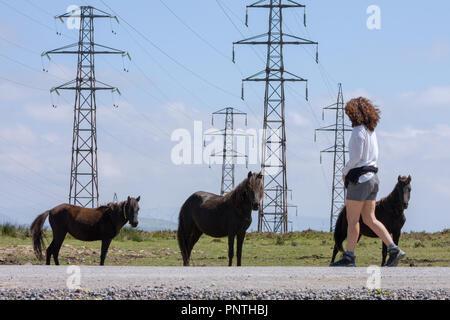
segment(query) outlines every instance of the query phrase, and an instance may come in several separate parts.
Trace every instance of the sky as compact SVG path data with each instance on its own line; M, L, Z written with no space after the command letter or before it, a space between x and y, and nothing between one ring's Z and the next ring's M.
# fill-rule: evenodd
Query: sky
M195 141L202 141L193 128L201 127L200 133L212 128L211 113L226 107L234 107L248 114L247 127L243 119L236 119L235 127L256 131L262 128L264 87L261 83L246 83L245 100L241 101L241 79L265 69L266 47L235 46L235 64L232 59L232 42L267 32L268 11L264 9L249 9L249 27L245 27L245 7L251 1L229 0L200 0L193 2L174 0L134 1L66 1L0 0L0 221L28 224L40 213L68 200L73 116L73 91L50 95L51 88L73 79L76 74L76 56L56 56L40 58L42 52L77 42L78 31L54 18L72 5L90 5L119 16L119 20L100 19L95 22L95 39L97 43L129 52L131 60L117 56L96 56L96 79L121 89L121 95L106 92L97 94L97 118L100 204L111 201L116 192L120 200L141 194L142 213L150 217L176 221L180 205L195 191L202 190L220 193L221 165L209 164L207 151L200 155L202 164L175 164L171 155L178 142L173 136L180 132L189 133L192 143L191 159L194 163ZM315 46L284 46L285 69L308 80L309 100L305 100L304 83L286 85L287 181L292 193L289 202L298 208L289 212L290 230L328 230L333 160L325 154L320 164L320 151L332 145L333 136L321 132L314 143L314 129L333 123L333 114L327 111L322 121L322 108L336 102L338 83L342 83L344 101L360 96L369 97L383 112L377 130L380 152L379 162L380 198L391 192L399 175L412 175L412 193L404 231L440 231L450 226L447 201L450 196L450 34L450 23L446 15L450 8L449 1L359 1L302 1L306 6L307 27L303 26L303 10L285 10L284 32L319 42L319 64L315 63ZM236 166L236 182L243 180L249 170L260 171L260 163ZM367 10L372 4L379 9L379 29L367 28L374 12ZM216 118L214 124L219 129L223 118Z

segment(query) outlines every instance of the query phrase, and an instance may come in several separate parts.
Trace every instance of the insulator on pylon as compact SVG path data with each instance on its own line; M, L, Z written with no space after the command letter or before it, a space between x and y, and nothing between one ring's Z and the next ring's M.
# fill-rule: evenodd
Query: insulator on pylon
M306 101L308 101L308 83L306 80L306 89L305 87L306 91L305 89L306 93Z
M232 54L232 62L235 63L235 47L233 43Z
M247 28L248 26L248 8L246 8L246 15L245 24Z
M318 63L318 45L316 45L316 63Z
M241 100L244 100L244 82L242 82L241 87Z
M304 8L304 27L306 27L306 5Z

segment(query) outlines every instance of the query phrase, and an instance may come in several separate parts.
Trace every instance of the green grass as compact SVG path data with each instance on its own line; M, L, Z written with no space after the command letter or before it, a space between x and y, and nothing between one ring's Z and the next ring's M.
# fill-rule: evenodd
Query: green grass
M307 230L306 231L283 234L263 233L252 232L247 234L244 244L242 264L246 266L329 266L334 241L332 233ZM178 266L182 265L175 231L164 231L146 232L128 228L124 228L111 244L106 261L106 265L135 265ZM400 245L407 254L407 258L401 261L399 266L450 266L450 228L440 232L433 233L419 232L403 233L400 239ZM34 256L27 228L23 226L0 225L0 264L43 264ZM203 235L193 249L191 264L197 266L226 266L228 263L227 238L214 238ZM61 249L59 257L61 264L72 264L95 265L99 263L101 241L87 242L79 241L68 235ZM381 263L381 241L377 239L362 237L356 251L358 266L378 265ZM47 246L51 240L51 230L45 232Z

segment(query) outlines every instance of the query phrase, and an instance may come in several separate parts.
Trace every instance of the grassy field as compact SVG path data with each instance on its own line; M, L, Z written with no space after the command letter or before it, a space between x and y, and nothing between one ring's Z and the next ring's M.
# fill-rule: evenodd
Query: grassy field
M300 232L295 232L282 235L266 233L248 233L244 243L242 265L247 266L328 266L330 261L334 242L332 233L308 230ZM138 265L161 266L181 266L182 262L176 238L176 232L166 231L145 232L125 228L112 242L106 260L105 265ZM400 239L400 245L407 254L407 258L400 262L399 266L450 266L450 228L441 232L431 233L419 232L403 233ZM34 256L27 228L3 224L0 228L0 264L44 264ZM226 266L228 262L227 253L227 238L218 239L203 235L193 250L191 264L195 266ZM59 255L60 264L98 265L101 241L89 242L83 242L67 236ZM377 265L381 263L381 240L362 237L356 251L358 266ZM51 240L51 231L46 231L46 246Z

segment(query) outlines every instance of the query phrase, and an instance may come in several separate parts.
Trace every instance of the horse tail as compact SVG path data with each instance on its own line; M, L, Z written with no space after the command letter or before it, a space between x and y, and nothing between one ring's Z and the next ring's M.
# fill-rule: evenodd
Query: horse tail
M187 211L185 207L186 206L186 202L185 202L180 210L179 215L179 220L177 234L177 238L179 246L183 260L183 265L187 265L186 264L188 258L187 245L187 237L185 227L185 220L189 217L186 217Z
M49 210L48 210L43 213L37 216L37 217L32 223L30 228L30 232L32 239L34 251L36 256L39 260L43 260L42 249L43 245L44 247L43 236L43 226L46 219L50 212Z
M335 224L334 233L335 247L340 251L344 251L342 245L343 241L346 239L347 235L347 227L348 225L346 217L346 208L344 207L339 214Z

